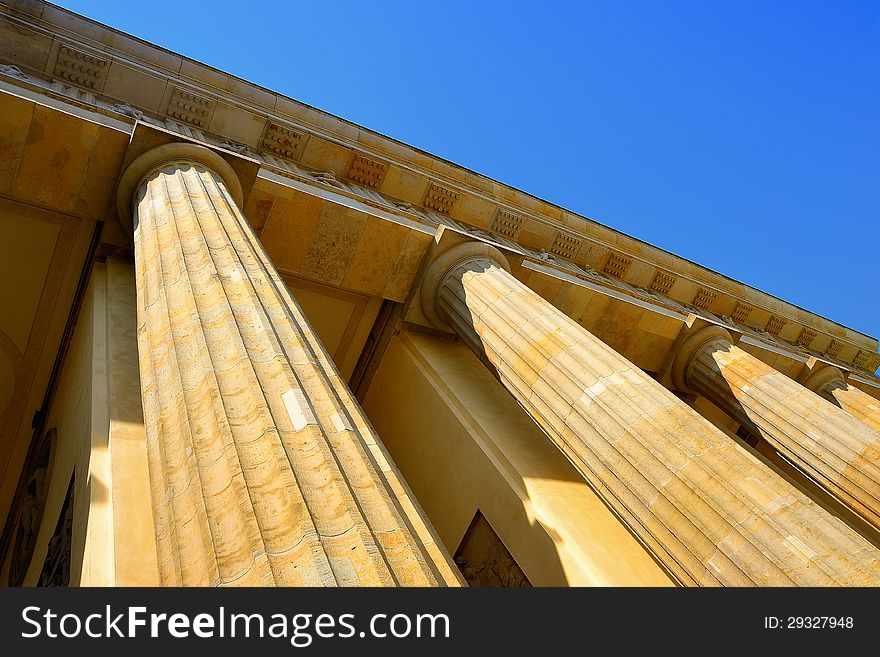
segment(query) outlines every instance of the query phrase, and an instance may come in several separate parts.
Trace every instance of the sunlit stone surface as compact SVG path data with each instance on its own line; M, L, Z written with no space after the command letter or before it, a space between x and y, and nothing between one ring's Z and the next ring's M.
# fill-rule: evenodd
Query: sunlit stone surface
M880 583L878 512L879 344L872 337L473 171L42 1L15 0L0 15L0 585L143 586L167 585L520 586L871 585ZM526 125L532 139L542 140L542 125Z

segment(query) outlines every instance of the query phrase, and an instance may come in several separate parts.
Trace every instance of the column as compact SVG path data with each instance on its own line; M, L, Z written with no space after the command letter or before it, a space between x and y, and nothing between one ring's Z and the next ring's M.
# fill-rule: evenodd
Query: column
M481 358L619 517L679 582L686 585L808 585L880 583L879 550L815 504L629 361L525 286L507 271L504 256L490 245L469 243L454 247L436 258L425 273L421 293L421 308L437 327L452 329Z
M753 432L764 439L810 478L874 526L880 528L880 435L865 424L733 344L728 332L719 326L706 326L684 341L673 366L673 379L678 388L704 396Z
M160 575L163 585L420 585L457 584L457 577L376 436L240 211L241 189L232 168L217 154L193 144L168 144L142 155L124 172L119 191L120 217L132 216L135 255L140 373Z
M826 365L811 372L803 382L803 385L864 423L875 431L880 431L880 402L861 390L846 383L843 373L836 367L830 365Z

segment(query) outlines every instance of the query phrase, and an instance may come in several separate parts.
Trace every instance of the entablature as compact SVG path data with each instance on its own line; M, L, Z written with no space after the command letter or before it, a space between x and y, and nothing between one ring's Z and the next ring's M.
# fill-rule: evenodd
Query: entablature
M446 218L435 239L436 245L430 258L462 241L475 240L487 243L502 251L511 265L513 274L566 314L612 346L638 366L657 375L662 375L674 354L681 337L697 326L715 324L728 330L741 348L792 378L800 377L811 359L837 366L847 379L880 389L880 379L874 375L832 356L818 353L801 344L789 342L766 331L757 330L726 316L718 316L707 310L685 304L647 288L642 288L603 272L581 267L563 259L516 244L506 239L461 224ZM430 328L431 323L423 314L416 294L407 312L406 322Z
M133 125L142 122L223 151L256 160L261 168L258 176L269 188L301 185L375 209L375 215L402 225L427 227L453 226L484 240L500 243L531 261L601 286L615 295L640 300L667 311L716 318L751 336L759 344L775 346L790 353L817 356L873 379L880 362L877 340L542 200L308 106L42 2L28 0L0 9L0 73L6 82ZM245 209L255 228L261 231L259 203L262 186L257 184ZM394 290L395 301L405 296L403 288Z

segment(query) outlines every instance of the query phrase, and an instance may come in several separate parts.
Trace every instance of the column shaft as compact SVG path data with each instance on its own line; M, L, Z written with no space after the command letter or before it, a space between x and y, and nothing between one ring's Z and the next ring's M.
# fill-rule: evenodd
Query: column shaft
M420 585L455 584L459 580L409 496L401 478L298 307L264 253L216 167L191 160L173 160L145 174L136 192L134 243L137 280L139 356L160 573L164 585Z
M499 264L504 257L488 246L478 248L483 253L464 257L469 244L441 255L426 274L426 281L436 281L436 288L423 287L422 304L428 314L444 321L487 363L512 394L628 526L678 580L687 585L790 585L863 584L880 582L878 550L812 502L638 368L518 281Z
M833 397L835 403L842 409L874 430L880 432L880 401L876 400L866 393L844 382L836 384L827 385L825 391Z
M828 365L824 365L815 370L803 381L803 385L825 399L839 407L868 426L875 431L880 431L880 402L861 390L850 385L846 382L842 372L838 368Z
M754 433L762 437L810 478L876 527L880 527L880 435L855 418L733 344L724 330L709 326L691 337L682 347L680 370L686 387L710 400Z

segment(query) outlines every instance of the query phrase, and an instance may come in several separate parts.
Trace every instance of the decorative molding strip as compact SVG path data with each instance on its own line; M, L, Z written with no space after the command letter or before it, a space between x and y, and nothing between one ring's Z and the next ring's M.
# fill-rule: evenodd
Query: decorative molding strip
M53 70L53 77L93 90L101 90L109 68L109 61L105 59L87 53L68 45L60 45Z
M701 287L697 292L692 302L695 307L705 310L708 310L716 298L718 293Z
M773 335L778 336L781 330L783 329L787 322L784 318L772 314L765 328L766 332L767 332Z
M97 92L93 92L83 87L73 84L69 84L57 79L53 79L49 86L49 90L57 95L65 97L65 99L71 98L81 103L85 106L91 108L96 106L98 102L96 95Z
M368 158L356 152L348 174L348 178L355 182L373 189L380 189L385 178L388 168L388 164L384 162Z
M22 72L20 68L16 66L8 64L0 64L0 74L8 76L17 78L21 80L28 80L28 76Z
M210 123L214 107L214 101L208 98L187 90L179 88L175 88L169 102L166 114L170 117L196 127L206 129Z
M737 302L735 307L731 314L731 319L738 323L745 324L753 310L752 306L741 302Z
M525 217L499 207L496 212L490 227L491 231L513 240L516 240L525 221Z
M459 193L446 188L432 182L427 189L423 204L427 208L432 209L444 215L448 215L459 197Z
M146 121L147 120L145 113L137 108L125 103L118 103L113 105L112 109L138 121Z
M825 353L830 356L834 357L838 357L840 352L844 345L843 343L837 340L832 339L831 343L827 346Z
M677 279L676 275L658 269L650 285L651 289L663 295L667 295Z
M631 259L611 251L603 268L603 271L608 274L617 278L624 278L628 271L632 263Z
M561 232L557 232L553 243L550 248L550 253L571 260L576 256L580 249L582 242L580 238Z
M807 328L803 328L797 339L797 344L805 347L809 347L813 340L817 337L817 333Z
M311 174L315 181L339 189L344 190L348 188L340 181L336 177L335 173L331 171L319 171L317 172L312 172Z

